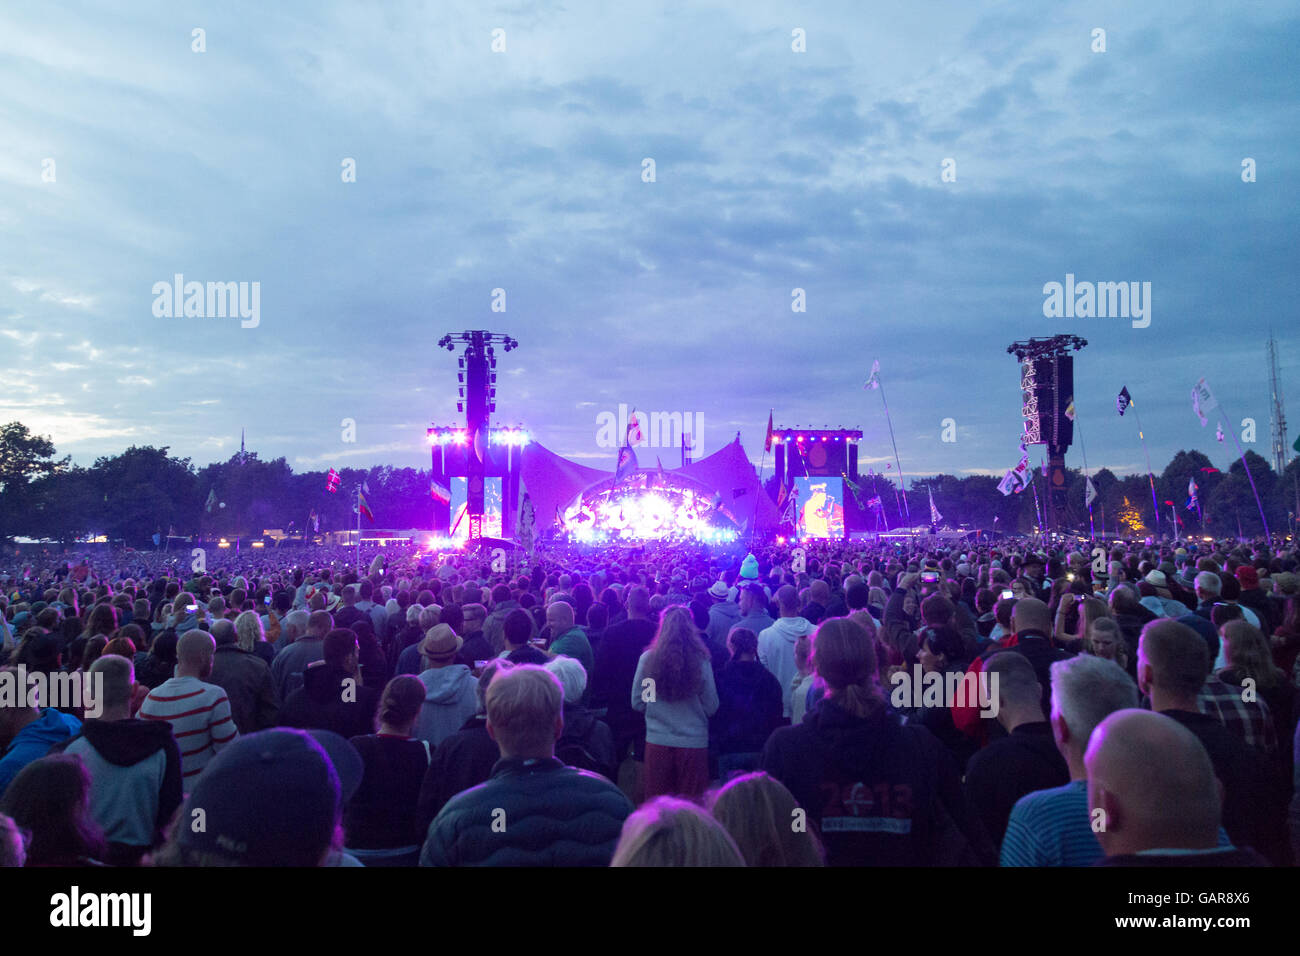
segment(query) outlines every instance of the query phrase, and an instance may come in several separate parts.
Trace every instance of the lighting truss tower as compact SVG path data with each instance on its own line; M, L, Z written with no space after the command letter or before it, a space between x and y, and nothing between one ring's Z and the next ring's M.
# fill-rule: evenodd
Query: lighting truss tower
M1006 350L1021 362L1022 414L1025 430L1022 440L1027 444L1044 444L1048 446L1049 464L1048 525L1053 530L1060 530L1065 516L1067 491L1064 461L1065 452L1072 442L1073 418L1065 413L1073 401L1074 393L1072 352L1077 352L1089 343L1075 335L1062 334L1012 343Z
M1286 466L1288 455L1287 428L1279 372L1279 364L1276 343L1271 332L1268 342L1268 354L1270 371L1272 464L1275 473L1281 476Z
M490 443L490 414L496 410L496 361L494 346L500 344L507 353L518 347L518 342L508 335L480 330L468 330L461 333L448 333L437 343L440 348L455 352L458 342L463 343L464 353L459 359L457 413L465 413L469 448L467 456L467 503L468 537L472 540L482 538L482 520L485 507L485 475Z

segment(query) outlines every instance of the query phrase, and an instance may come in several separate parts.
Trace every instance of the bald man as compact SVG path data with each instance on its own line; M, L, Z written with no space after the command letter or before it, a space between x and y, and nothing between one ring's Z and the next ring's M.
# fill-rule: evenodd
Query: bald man
M1041 689L1040 704L1045 715L1051 712L1051 684L1050 667L1055 662L1067 659L1072 655L1054 646L1051 614L1047 604L1037 598L1029 597L1016 602L1011 612L1011 628L1016 642L1005 650L1021 653L1029 659Z
M566 656L578 660L586 673L590 674L594 665L592 648L585 632L575 624L574 609L567 601L555 600L547 607L546 618L552 636L548 652L551 657Z
M1085 756L1090 821L1106 856L1100 865L1158 867L1203 866L1228 867L1268 865L1253 849L1219 845L1218 838L1223 789L1216 777L1210 756L1195 734L1168 716L1136 709L1124 709L1107 716L1093 731Z
M1210 663L1205 643L1191 628L1177 622L1163 619L1146 624L1140 636L1136 665L1139 689L1150 698L1150 709L1171 718L1194 734L1208 753L1217 777L1224 786L1223 825L1235 844L1254 848L1278 865L1285 864L1285 800L1276 768L1216 718L1200 711L1199 694L1209 672Z
M139 717L146 720L163 720L168 722L181 752L183 784L187 793L213 757L238 736L225 689L205 681L211 672L215 647L214 638L207 632L196 628L182 636L178 642L175 675L150 692L141 705Z

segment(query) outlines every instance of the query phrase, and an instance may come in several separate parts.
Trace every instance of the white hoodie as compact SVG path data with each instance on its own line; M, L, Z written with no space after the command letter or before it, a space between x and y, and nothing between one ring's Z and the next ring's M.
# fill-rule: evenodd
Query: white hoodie
M763 630L758 637L758 656L760 661L777 679L783 689L783 716L789 718L792 712L791 707L792 700L791 687L793 678L797 672L794 655L795 644L798 637L812 634L816 628L805 617L780 617L772 626Z

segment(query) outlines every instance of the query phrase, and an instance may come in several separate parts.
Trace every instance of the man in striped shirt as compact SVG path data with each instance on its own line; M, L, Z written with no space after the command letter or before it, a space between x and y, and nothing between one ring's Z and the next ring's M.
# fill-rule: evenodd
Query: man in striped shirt
M221 687L205 682L212 669L215 641L207 631L195 629L182 636L178 643L175 676L151 691L142 704L138 715L143 719L168 721L181 753L183 782L187 793L203 769L216 754L238 736L227 695Z

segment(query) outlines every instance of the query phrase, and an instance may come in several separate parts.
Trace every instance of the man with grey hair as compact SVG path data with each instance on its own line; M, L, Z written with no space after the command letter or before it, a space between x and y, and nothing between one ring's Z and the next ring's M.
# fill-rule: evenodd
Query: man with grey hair
M325 635L334 627L332 614L323 610L316 610L309 615L305 634L278 654L272 663L272 674L278 701L285 701L293 691L302 686L303 674L307 667L324 659L323 643Z
M563 731L563 690L557 678L540 666L522 665L492 679L486 695L488 732L502 752L489 780L452 798L431 823L420 857L420 866L608 866L632 803L614 784L596 774L567 766L553 755L555 746Z
M306 631L310 614L306 610L299 609L291 611L281 619L281 632L279 637L273 645L277 655L300 638Z
M1220 839L1221 789L1208 753L1195 734L1163 714L1133 709L1112 713L1095 728L1085 755L1090 819L1098 821L1097 838L1105 854L1102 865L1178 867L1183 866L1262 866L1268 864L1252 850L1223 845Z
M145 853L162 842L163 830L182 800L182 763L179 748L167 722L131 718L130 705L135 676L132 661L115 655L103 655L91 664L88 678L99 685L102 713L96 718L87 718L79 735L57 749L81 758L92 780L90 803L91 816L103 830L108 843L107 863L116 866L135 866Z
M229 620L214 622L211 633L216 644L209 681L225 690L228 696L232 717L240 734L246 734L275 726L280 703L277 699L271 668L260 656L240 645L235 627Z
M1032 665L1024 655L1003 651L994 654L984 663L981 680L988 680L989 693L997 699L996 720L1007 732L1007 736L994 740L972 756L967 766L964 787L968 804L981 821L995 849L1000 847L1013 806L1022 797L1032 792L1062 786L1070 780L1068 766L1056 746L1051 726L1041 707L1041 690Z
M1011 811L999 858L1002 866L1090 866L1104 856L1091 824L1087 802L1087 775L1084 756L1092 730L1111 712L1137 707L1137 689L1127 674L1116 663L1086 654L1052 664L1050 671L1052 687L1051 725L1056 744L1069 769L1070 782L1060 787L1033 792L1018 800Z

